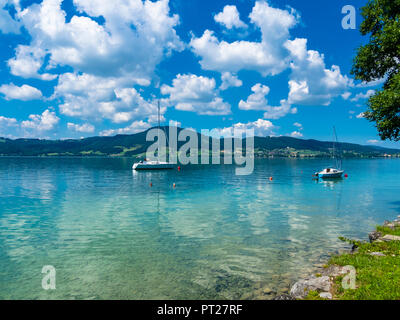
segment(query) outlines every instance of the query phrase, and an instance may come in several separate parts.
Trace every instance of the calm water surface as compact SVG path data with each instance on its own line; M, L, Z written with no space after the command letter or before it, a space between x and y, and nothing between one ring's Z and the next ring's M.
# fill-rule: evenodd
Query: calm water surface
M310 177L313 173L329 164L329 160L301 160L277 159L256 161L255 173L249 176L235 176L233 166L204 166L184 167L182 171L133 173L131 159L78 159L0 158L0 299L266 299L287 291L290 285L317 265L325 262L329 254L345 248L337 236L365 239L368 233L375 225L400 214L400 160L391 159L345 161L344 166L350 178L337 182L316 182ZM53 265L57 271L57 290L45 291L41 287L43 265ZM262 292L267 286L273 293L267 297ZM275 177L271 183L267 178L271 176Z

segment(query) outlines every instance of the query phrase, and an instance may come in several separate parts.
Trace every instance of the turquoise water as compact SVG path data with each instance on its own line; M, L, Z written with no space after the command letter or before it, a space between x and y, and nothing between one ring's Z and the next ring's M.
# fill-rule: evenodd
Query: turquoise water
M350 178L335 182L315 182L310 175L329 164L329 160L306 160L274 159L257 161L254 174L247 176L235 176L233 166L200 166L184 167L181 171L132 173L130 159L62 159L40 158L0 158L0 299L268 299L287 290L292 283L326 260L329 253L344 249L345 245L338 240L338 236L365 239L368 233L375 225L400 214L400 160L390 159L366 160L348 160L343 164ZM44 264L56 267L56 290L46 291L41 288L42 276L41 271Z

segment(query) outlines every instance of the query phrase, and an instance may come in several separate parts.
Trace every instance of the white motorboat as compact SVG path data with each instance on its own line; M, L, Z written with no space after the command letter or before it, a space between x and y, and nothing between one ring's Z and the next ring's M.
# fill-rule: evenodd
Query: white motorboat
M160 170L173 169L174 167L174 165L167 162L152 161L148 161L144 160L146 161L141 161L133 165L132 169L135 170L139 171L140 170Z
M173 164L168 162L164 162L156 160L151 161L147 159L144 160L137 163L134 163L132 169L137 171L142 170L165 170L172 169L176 166ZM162 129L160 127L160 104L158 101L158 129ZM160 152L160 145L158 145L158 152Z
M331 167L326 168L319 172L316 172L315 175L316 177L324 179L338 179L343 177L344 171L343 169L342 171L342 162L339 156L338 157L339 152L337 152L336 143L337 145L337 136L335 127L333 127L334 135L334 139L332 151L332 156L335 161L335 165Z

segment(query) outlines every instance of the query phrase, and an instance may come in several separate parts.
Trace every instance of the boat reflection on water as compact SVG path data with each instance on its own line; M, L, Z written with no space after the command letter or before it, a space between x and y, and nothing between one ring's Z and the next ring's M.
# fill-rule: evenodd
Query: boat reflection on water
M336 184L339 184L343 182L345 180L342 177L341 178L323 179L315 179L316 183L324 185L325 187L329 187L333 188Z

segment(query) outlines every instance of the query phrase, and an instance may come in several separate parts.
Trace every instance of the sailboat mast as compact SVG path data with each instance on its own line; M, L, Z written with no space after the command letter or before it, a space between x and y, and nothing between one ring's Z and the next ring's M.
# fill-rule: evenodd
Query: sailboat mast
M161 131L160 122L160 100L158 100L158 130L159 134L158 141L158 149L157 156L159 162L160 160L160 129Z
M336 145L338 142L338 140L335 126L333 126L334 138L333 151L333 155L336 161L336 168L341 169L341 160L339 160L338 156L336 154Z
M333 149L332 154L333 152L333 157L335 160L336 156L336 133L335 126L333 126Z
M158 100L158 129L160 129L160 100Z

